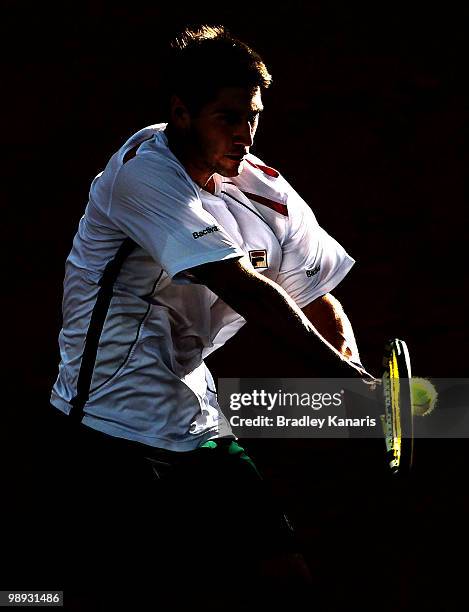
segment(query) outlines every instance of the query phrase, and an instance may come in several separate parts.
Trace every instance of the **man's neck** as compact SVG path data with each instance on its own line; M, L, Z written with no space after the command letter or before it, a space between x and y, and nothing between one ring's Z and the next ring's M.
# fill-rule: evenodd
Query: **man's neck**
M215 182L213 176L212 176L203 188L204 190L210 192L208 193L214 194L215 192Z
M213 177L193 163L191 153L189 149L182 139L178 137L174 130L173 131L169 125L165 131L168 141L168 145L171 151L184 167L186 171L195 183L205 190L213 194L215 189L215 185Z

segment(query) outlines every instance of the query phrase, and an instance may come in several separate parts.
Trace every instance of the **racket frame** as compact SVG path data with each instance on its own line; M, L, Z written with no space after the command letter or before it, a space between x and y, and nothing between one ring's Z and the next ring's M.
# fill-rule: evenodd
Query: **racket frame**
M413 420L411 390L411 367L409 353L406 343L399 339L392 339L386 344L383 359L384 371L382 381L385 413L381 417L385 440L387 460L392 474L405 474L411 469L413 458Z

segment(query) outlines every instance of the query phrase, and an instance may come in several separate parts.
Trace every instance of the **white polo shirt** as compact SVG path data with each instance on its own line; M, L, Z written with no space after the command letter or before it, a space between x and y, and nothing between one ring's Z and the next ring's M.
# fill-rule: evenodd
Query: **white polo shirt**
M80 418L84 424L111 435L170 450L183 451L194 449L209 438L231 435L230 427L217 404L214 382L203 359L233 336L246 321L206 287L196 283L186 271L196 265L247 255L254 269L281 285L301 307L335 288L354 263L342 247L319 226L313 213L282 176L251 154L241 174L235 179L214 175L215 191L213 195L198 187L168 147L164 123L137 132L112 156L104 171L92 181L87 208L80 222L66 266L63 305L63 326L59 338L61 357L58 377L51 394L51 404L68 414L73 403L79 404ZM130 150L137 154L127 161Z

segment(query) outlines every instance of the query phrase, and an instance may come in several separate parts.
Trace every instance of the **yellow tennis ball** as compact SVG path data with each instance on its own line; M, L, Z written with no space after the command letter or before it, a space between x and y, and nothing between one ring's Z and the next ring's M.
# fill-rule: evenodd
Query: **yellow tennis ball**
M413 414L417 416L427 416L434 410L438 396L436 389L429 379L413 377L411 380L411 386L412 406Z

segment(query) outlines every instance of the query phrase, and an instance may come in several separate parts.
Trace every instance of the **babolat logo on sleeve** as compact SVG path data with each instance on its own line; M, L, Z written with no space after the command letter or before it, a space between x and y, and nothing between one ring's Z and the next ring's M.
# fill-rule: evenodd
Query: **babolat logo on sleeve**
M250 250L249 253L250 260L252 265L254 269L265 269L268 267L267 260L267 250Z
M306 270L306 276L308 277L312 277L316 275L320 270L320 265L317 265L317 266L309 270Z
M193 232L193 235L192 233L194 239L198 239L199 238L217 231L219 231L219 227L215 225L214 226L208 227L202 230L197 232Z

